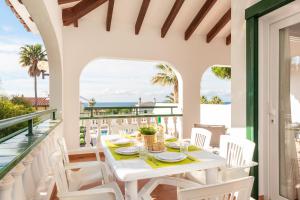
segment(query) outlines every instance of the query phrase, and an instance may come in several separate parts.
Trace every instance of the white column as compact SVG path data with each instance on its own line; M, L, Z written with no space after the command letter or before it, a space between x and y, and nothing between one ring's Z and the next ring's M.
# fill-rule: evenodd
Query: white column
M26 200L26 195L24 190L23 179L23 175L25 171L25 168L23 164L21 163L20 163L12 170L11 175L14 177L15 181L13 188L12 197L13 200Z
M33 177L32 166L33 159L31 155L28 155L22 162L25 167L25 171L23 177L24 190L26 191L26 195L27 199L31 199L35 196L36 186L35 182Z
M14 182L14 178L10 175L6 175L3 179L0 180L0 199L3 200L13 200L12 197L12 191Z

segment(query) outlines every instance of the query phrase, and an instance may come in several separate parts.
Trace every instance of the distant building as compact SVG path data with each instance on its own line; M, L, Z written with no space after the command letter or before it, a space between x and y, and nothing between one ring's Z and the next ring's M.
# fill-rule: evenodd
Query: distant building
M49 107L49 98L47 97L38 97L37 100L37 110L47 110ZM25 99L29 102L30 102L33 107L35 107L35 98L33 97L24 97L24 99Z

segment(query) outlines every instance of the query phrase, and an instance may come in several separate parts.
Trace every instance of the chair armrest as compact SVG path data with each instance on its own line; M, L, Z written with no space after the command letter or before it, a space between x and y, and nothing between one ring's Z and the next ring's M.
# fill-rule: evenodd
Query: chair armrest
M117 200L124 200L123 196L119 188L116 183L110 183L93 189L78 191L69 192L61 194L58 194L59 199L64 200L74 200L72 199L84 200L101 199L101 194L112 193L115 195L116 199Z
M98 166L100 171L102 172L102 175L105 183L108 183L109 181L108 173L105 162L100 161L91 161L87 162L83 162L71 163L65 165L65 170L79 169L92 167L96 167Z
M244 166L232 167L224 167L223 169L227 171L241 170L254 167L258 165L258 164L257 162L251 161L252 162L242 165Z
M65 169L68 170L83 168L93 167L97 166L101 167L102 163L103 165L104 163L100 161L101 162L97 161L90 161L86 162L82 162L70 163L65 165Z
M91 153L95 153L97 160L100 161L100 159L99 152L103 152L103 149L100 147L94 146L96 147L82 147L75 149L70 149L68 152L69 156L71 154L78 154Z
M69 154L71 153L72 154L89 153L87 152L95 152L99 151L97 152L102 152L102 148L95 146L93 147L82 147L74 149L72 149L68 150Z

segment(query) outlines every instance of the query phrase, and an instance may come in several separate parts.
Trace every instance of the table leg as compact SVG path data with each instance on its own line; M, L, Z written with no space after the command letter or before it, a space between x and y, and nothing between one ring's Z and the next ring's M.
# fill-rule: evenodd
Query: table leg
M137 200L138 198L138 186L137 181L127 181L129 182L125 182L125 200Z
M216 184L218 181L218 168L210 168L212 169L207 169L206 172L206 184Z

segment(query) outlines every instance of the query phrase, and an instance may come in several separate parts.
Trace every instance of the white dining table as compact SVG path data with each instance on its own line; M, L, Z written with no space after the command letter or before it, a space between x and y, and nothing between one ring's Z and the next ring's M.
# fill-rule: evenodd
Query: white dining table
M174 175L199 170L205 170L206 174L206 180L207 184L217 183L218 175L218 168L225 166L226 163L224 158L204 150L187 152L187 154L201 161L188 164L171 166L169 167L153 168L142 159L138 158L134 159L116 160L111 153L106 143L107 140L115 136L102 136L101 141L107 164L109 165L117 179L125 183L125 200L138 200L138 180Z

